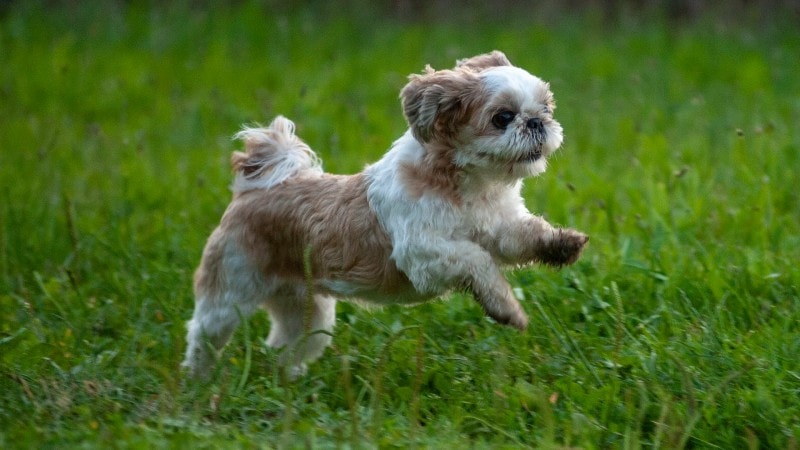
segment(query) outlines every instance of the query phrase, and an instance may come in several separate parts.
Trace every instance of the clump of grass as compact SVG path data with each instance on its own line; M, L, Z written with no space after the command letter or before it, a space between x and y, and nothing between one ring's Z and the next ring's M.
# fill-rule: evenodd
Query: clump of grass
M42 6L20 1L0 16L0 446L227 446L526 447L646 447L795 448L800 434L798 349L800 222L795 176L799 153L796 57L800 51L793 24L778 19L767 24L700 17L689 23L625 20L611 25L586 14L543 21L413 23L361 14L326 16L307 9L248 2L212 11L179 3L168 7L116 3ZM461 295L411 309L393 307L371 312L340 304L333 348L297 383L287 383L275 365L277 355L260 342L270 324L259 314L237 333L210 384L187 384L179 375L185 323L191 311L191 277L205 239L228 202L230 137L242 123L265 122L277 114L290 115L331 172L352 173L379 157L404 128L396 95L408 75L428 63L438 67L498 47L514 61L551 82L568 140L545 175L526 184L529 208L554 222L588 231L592 243L581 262L567 269L525 268L509 274L532 319L524 334L492 324L469 297Z

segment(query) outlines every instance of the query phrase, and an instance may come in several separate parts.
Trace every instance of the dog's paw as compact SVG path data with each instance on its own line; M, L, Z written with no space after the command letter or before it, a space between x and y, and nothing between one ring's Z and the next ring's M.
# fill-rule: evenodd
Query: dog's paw
M526 330L528 323L528 318L526 314L520 308L512 313L506 314L489 314L493 319L500 324L514 327L520 330Z
M573 229L556 229L554 233L553 237L550 241L543 243L539 256L542 263L558 267L574 263L579 257L590 237Z
M299 363L285 368L288 381L294 382L303 377L308 373L308 366L304 363Z

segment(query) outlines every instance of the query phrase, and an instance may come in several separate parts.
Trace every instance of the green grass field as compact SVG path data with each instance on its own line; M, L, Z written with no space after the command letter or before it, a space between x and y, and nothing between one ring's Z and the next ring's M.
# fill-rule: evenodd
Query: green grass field
M380 448L797 448L800 437L800 170L800 43L797 16L777 14L763 19L750 10L673 21L651 11L610 20L597 12L537 15L502 18L491 12L444 21L399 19L363 8L349 16L332 6L294 8L244 3L212 10L183 6L19 2L0 8L0 448L215 448L219 447ZM263 344L270 322L260 313L238 330L210 384L186 383L179 374L186 322L192 312L191 278L203 245L229 200L231 137L243 123L268 122L276 114L288 115L331 172L353 173L380 156L405 129L397 95L408 74L498 48L515 63L551 82L567 141L546 174L525 184L528 207L552 222L586 231L592 240L581 261L560 271L537 266L508 272L532 320L527 333L492 324L473 300L462 294L418 307L366 310L340 303L334 344L301 381L287 384L275 366L277 355Z

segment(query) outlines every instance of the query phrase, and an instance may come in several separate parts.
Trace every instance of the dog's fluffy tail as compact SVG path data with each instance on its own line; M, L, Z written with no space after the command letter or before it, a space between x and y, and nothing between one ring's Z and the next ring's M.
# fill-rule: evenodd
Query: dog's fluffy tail
M245 127L233 137L244 141L246 152L234 152L231 161L235 174L235 178L232 188L235 193L256 189L267 189L281 183L287 179L295 176L304 171L315 173L322 173L321 161L308 145L295 135L295 126L292 121L282 116L277 116L267 128L255 128Z

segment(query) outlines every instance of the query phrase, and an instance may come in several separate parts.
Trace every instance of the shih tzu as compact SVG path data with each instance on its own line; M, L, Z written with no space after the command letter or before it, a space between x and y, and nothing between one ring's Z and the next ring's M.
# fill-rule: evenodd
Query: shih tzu
M503 53L497 51L458 61L453 70L435 70L428 66L422 74L412 75L399 95L409 128L379 161L352 176L325 174L316 155L296 134L293 122L278 116L267 128L246 128L236 136L245 142L246 152L234 152L232 160L235 175L233 199L207 243L194 282L196 301L192 319L188 323L188 347L183 365L190 375L204 377L240 322L262 306L272 319L266 345L286 349L279 360L293 378L306 372L306 363L318 358L331 341L337 298L354 299L373 304L416 304L440 296L452 289L467 289L489 316L499 323L525 330L528 319L501 271L501 266L537 263L560 266L576 262L589 237L572 229L557 228L527 210L520 195L522 179L545 172L548 157L562 144L562 126L552 117L555 104L547 83L510 63Z

